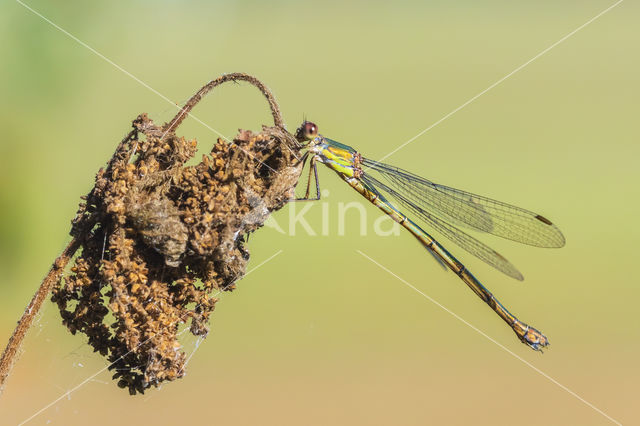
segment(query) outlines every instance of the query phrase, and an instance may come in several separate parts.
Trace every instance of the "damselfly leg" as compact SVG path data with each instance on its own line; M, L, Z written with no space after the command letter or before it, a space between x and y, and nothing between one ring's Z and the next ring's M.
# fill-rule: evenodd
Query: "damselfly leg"
M310 164L307 183L305 192L305 196L302 198L296 198L288 201L316 201L320 200L321 196L318 177L317 166L317 156L311 156ZM311 186L312 173L315 181L316 194L316 198L309 198ZM309 152L304 154L304 155L301 161L306 162L307 157L309 156Z

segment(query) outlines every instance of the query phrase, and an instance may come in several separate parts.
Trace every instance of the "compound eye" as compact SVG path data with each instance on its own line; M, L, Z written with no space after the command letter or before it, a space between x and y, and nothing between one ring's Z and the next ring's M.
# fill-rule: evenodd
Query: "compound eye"
M310 122L306 122L305 125L305 132L308 136L315 137L317 134L317 127L314 123Z
M314 122L304 121L300 127L297 130L295 135L298 141L302 142L309 141L313 139L318 135L317 131L317 127Z

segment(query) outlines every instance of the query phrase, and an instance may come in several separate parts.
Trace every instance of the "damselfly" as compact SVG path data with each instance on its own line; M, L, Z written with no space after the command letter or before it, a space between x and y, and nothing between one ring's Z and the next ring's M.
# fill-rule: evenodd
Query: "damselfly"
M519 320L504 307L489 290L485 287L448 251L429 234L399 210L396 204L402 207L454 243L505 274L520 281L524 277L507 259L475 238L460 230L459 226L492 234L526 244L539 247L561 247L566 243L563 234L552 222L540 215L524 209L485 197L435 183L402 169L365 158L353 148L320 135L314 123L306 121L296 131L296 139L308 148L301 161L310 160L309 178L304 198L298 200L320 200L320 192L316 164L321 162L333 170L354 189L414 235L442 266L454 272L512 328L520 340L536 351L549 345L549 339L539 331ZM316 183L316 198L309 198L312 172Z

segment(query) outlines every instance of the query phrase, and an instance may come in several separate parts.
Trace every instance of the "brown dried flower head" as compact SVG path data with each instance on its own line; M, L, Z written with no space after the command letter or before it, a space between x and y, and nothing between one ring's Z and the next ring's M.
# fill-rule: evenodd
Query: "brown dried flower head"
M158 127L144 114L133 122L134 130L122 142L108 167L98 173L95 187L82 204L73 223L72 234L80 239L81 254L76 258L70 274L53 292L53 300L58 304L64 323L72 333L84 333L94 350L107 357L119 386L129 389L132 394L167 380L173 380L184 375L185 355L177 338L182 323L196 336L207 336L209 317L217 301L213 293L235 288L234 283L244 275L249 256L244 237L261 226L269 213L280 208L291 198L301 170L295 138L280 127L266 127L258 134L242 130L232 144L220 139L196 166L185 166L185 162L194 156L197 148L196 141L178 137L169 125Z

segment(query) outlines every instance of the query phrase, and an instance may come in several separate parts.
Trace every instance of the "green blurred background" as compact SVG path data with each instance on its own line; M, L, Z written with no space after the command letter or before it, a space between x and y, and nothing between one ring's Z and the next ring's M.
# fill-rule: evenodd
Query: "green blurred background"
M640 240L638 187L639 7L627 0L389 158L390 162L439 182L537 210L559 225L568 239L562 250L540 250L489 237L483 239L515 262L527 279L517 283L452 246L452 250L519 317L546 332L553 348L541 356L519 343L512 331L452 274L443 272L410 236L360 236L356 210L349 215L345 236L337 235L337 204L357 200L358 195L328 170L319 171L330 213L329 235L309 236L299 227L294 237L265 227L250 238L251 269L282 249L281 253L239 282L238 291L224 296L212 318L212 331L190 360L185 378L133 398L116 387L107 372L98 373L107 363L85 346L83 336L71 336L62 325L56 307L48 302L26 340L23 353L0 400L0 424L20 423L87 379L86 383L33 418L29 424L350 424L611 424L608 419L529 367L528 362L622 423L637 423L640 329L635 313L640 289L635 271ZM29 5L179 105L207 81L225 72L240 71L256 75L274 90L290 130L306 115L328 136L354 146L373 159L380 158L615 2L611 1L367 2L179 2L175 1L51 2L32 0ZM161 123L175 112L170 104L13 0L0 4L0 127L0 341L5 342L48 267L69 240L68 229L78 203L138 113L146 112ZM254 88L240 84L219 88L197 107L193 113L226 136L271 123L267 105ZM514 352L519 360L357 253L359 249ZM204 153L217 136L191 119L178 132L198 139ZM305 218L320 233L322 204L316 204ZM277 222L286 228L291 206L274 215ZM186 336L184 346L191 355L199 342ZM367 205L368 230L379 213Z

